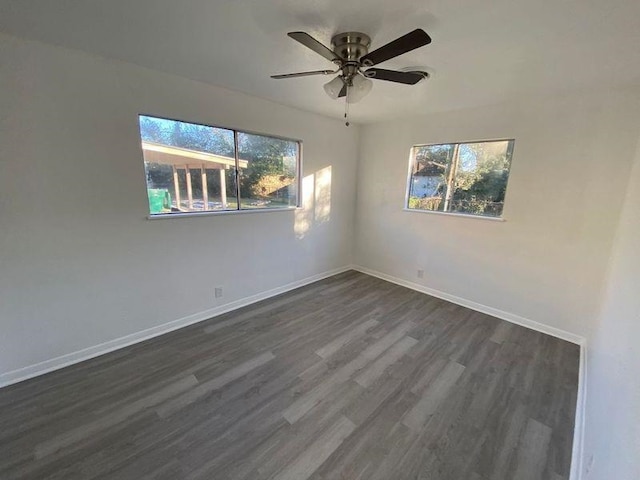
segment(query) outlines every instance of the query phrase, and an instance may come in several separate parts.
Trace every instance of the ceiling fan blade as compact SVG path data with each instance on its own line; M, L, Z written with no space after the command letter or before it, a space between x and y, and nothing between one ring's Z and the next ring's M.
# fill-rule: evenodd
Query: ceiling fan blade
M290 37L317 53L331 61L341 60L334 52L314 38L305 32L289 32L288 35Z
M338 98L345 97L347 94L347 86L345 83L339 93Z
M363 56L360 60L363 65L368 66L372 66L380 63L430 43L431 39L427 33L421 29L417 29Z
M338 73L338 71L330 70L317 70L315 71L311 71L295 73L284 74L272 75L271 78L278 79L292 78L316 75L328 75Z
M375 68L371 68L362 73L368 78L388 81L405 84L412 85L427 77L423 73L398 71Z

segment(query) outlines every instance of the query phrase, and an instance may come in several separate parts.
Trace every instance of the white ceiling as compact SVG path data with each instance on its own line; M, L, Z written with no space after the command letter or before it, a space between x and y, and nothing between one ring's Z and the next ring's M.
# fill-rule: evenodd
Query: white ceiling
M118 59L232 89L329 116L341 117L345 105L326 96L321 86L330 79L324 76L282 80L269 79L270 74L330 68L332 64L286 36L287 31L306 31L328 46L333 34L354 29L372 36L372 50L415 28L424 28L433 39L432 44L380 65L386 68L422 66L432 73L432 78L413 87L377 81L370 95L350 109L353 121L370 122L422 113L456 109L501 102L523 94L546 93L576 88L640 83L640 0L426 0L306 0L0 0L0 31Z

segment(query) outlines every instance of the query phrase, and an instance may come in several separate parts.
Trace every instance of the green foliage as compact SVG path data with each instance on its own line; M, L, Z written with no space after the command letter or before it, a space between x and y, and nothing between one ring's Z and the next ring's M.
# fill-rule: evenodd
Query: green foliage
M413 209L427 210L434 211L438 211L442 201L442 198L438 196L434 197L419 197L411 196L409 200L408 208Z
M241 196L245 198L256 197L267 197L258 186L263 178L272 176L285 177L281 179L286 184L286 179L293 180L295 176L295 168L293 172L284 162L285 157L297 156L297 146L296 142L276 138L244 133L238 133L238 139L240 160L248 160L248 168L242 172L240 183Z
M455 189L451 205L459 212L478 214L500 215L505 196L510 164L510 156L508 152L500 153L493 151L487 151L487 144L483 143L465 145L466 151L460 153L460 164L455 181Z

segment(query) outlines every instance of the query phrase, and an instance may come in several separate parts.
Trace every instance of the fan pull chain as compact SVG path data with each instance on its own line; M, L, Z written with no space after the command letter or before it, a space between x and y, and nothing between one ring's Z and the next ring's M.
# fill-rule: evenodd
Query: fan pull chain
M350 89L348 85L347 86L345 100L345 112L344 116L345 120L345 124L348 128L350 124L350 123L348 119L349 108L349 104L348 100Z

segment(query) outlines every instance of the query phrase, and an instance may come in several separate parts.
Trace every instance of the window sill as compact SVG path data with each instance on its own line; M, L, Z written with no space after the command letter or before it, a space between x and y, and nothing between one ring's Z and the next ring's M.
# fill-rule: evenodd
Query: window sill
M488 216L476 215L448 212L442 212L429 210L413 209L408 208L404 207L402 211L409 212L422 213L429 214L433 214L442 216L455 217L460 217L473 219L493 221L496 222L505 222L506 220L502 217L494 217Z
M237 210L209 211L191 212L164 214L148 215L146 219L153 220L162 220L174 218L179 218L209 216L238 215L272 212L293 211L302 209L302 207L284 207L280 208L251 209Z

